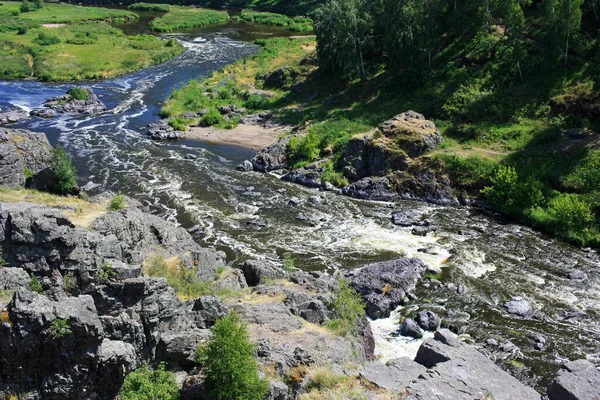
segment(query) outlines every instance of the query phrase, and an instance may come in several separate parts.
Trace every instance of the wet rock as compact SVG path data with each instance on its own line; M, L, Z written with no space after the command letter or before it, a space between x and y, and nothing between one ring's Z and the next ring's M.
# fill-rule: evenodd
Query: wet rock
M419 259L410 259L405 258L397 260L376 263L356 271L355 275L352 279L352 285L363 297L367 303L367 313L374 319L389 317L390 312L402 303L407 294L412 292L426 268L425 264Z
M186 132L176 130L171 126L169 125L167 120L160 120L159 122L153 123L148 125L148 134L152 140L175 140L181 138Z
M499 344L497 340L492 338L488 338L490 339L486 339L485 343L490 346L497 347Z
M409 318L406 318L401 325L399 332L401 335L418 339L423 337L423 332L417 323L413 320Z
M428 226L415 226L411 231L412 234L416 236L423 236L421 237L427 236L427 234L435 230L435 229L432 228Z
M392 223L399 226L406 227L421 225L423 222L423 213L415 210L406 210L408 211L397 212L392 215Z
M415 361L428 369L426 373L421 374L418 379L408 384L406 388L413 398L425 400L434 399L481 399L492 394L494 399L503 400L521 399L526 400L539 400L540 396L534 389L523 384L507 373L503 371L490 360L473 347L463 344L449 331L443 329L436 332L434 338L425 341L418 351Z
M584 272L580 271L574 271L569 274L569 279L582 282L587 280L588 278L586 274Z
M549 400L594 400L600 398L600 371L590 362L582 359L566 363L561 369L547 390Z
M187 154L186 154L185 158L188 160L194 160L198 159L198 155L197 154L193 154L189 153Z
M50 108L58 113L66 113L86 115L92 115L104 112L106 109L105 105L101 102L91 88L86 86L82 86L75 89L84 89L88 94L86 100L79 100L72 97L68 92L64 95L52 98L44 102L44 107Z
M391 393L399 393L404 391L408 383L412 381L417 380L420 375L426 372L426 368L407 357L391 360L384 364L377 361L367 364L361 372L360 375L361 380L367 381L370 385Z
M288 144L292 137L300 139L302 135L301 133L295 133L295 134L281 139L278 141L259 151L250 161L253 165L254 171L267 172L288 168L289 168L289 151Z
M293 197L288 200L288 205L295 207L297 207L301 204L301 200L297 197Z
M325 201L324 200L322 197L318 196L309 196L308 201L309 203L314 204L316 205L321 204Z
M268 224L264 221L259 218L254 218L247 221L246 224L249 227L257 229L255 230L260 230L268 227Z
M244 172L249 172L253 171L254 168L252 162L248 161L250 160L246 160L236 167L236 170Z
M509 353L513 352L519 349L518 347L511 342L510 341L503 344L499 347L501 351Z
M34 117L49 119L56 117L57 114L55 110L47 108L37 108L30 111L30 115Z
M0 128L0 186L15 187L23 187L27 183L31 183L31 186L38 189L47 189L49 185L53 185L53 180L49 171L52 157L51 153L52 149L44 133L35 133L27 130Z
M518 297L505 303L504 305L508 312L508 313L519 316L524 318L528 318L532 316L534 312L530 302L523 298Z
M280 269L270 262L263 260L247 260L240 267L249 286L257 286L262 283L263 283L268 279L275 279L282 278L284 274Z
M434 312L430 311L422 311L417 313L415 320L419 327L425 330L434 331L438 329L441 323L440 319Z
M23 110L17 109L15 110L11 110L4 112L0 113L0 125L7 125L14 124L20 121L29 117L29 114Z
M283 181L292 182L305 186L315 188L319 188L323 187L323 183L322 176L325 171L324 166L322 168L323 162L319 161L320 162L313 163L305 167L297 169L285 175L281 178Z
M366 200L381 201L391 202L399 200L399 196L391 182L391 178L387 177L375 178L367 177L353 183L342 189L342 194L355 198Z

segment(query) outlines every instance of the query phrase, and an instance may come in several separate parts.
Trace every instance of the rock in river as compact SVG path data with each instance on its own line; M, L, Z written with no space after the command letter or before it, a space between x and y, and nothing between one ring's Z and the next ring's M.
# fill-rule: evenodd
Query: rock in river
M65 113L87 115L99 114L105 111L106 107L98 98L91 88L86 86L82 86L70 90L64 95L55 97L47 100L44 104L44 106L53 110L59 113ZM75 89L84 90L88 93L86 99L77 99L70 94Z

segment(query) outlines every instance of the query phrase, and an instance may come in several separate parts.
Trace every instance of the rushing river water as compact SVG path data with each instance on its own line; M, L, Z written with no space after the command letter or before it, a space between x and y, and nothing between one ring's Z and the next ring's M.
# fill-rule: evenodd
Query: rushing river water
M199 79L227 64L257 51L257 47L246 40L258 34L233 23L220 26L176 36L186 47L184 54L164 64L116 79L90 84L110 111L100 116L82 117L63 115L51 120L31 119L16 126L46 133L53 144L62 144L73 158L82 184L91 181L136 198L148 205L153 212L188 228L199 225L203 232L196 237L202 244L225 250L232 264L255 256L279 261L285 253L291 253L298 267L313 270L347 269L376 261L393 259L402 255L419 257L431 265L444 267L440 283L424 281L418 288L415 299L400 314L412 315L419 308L430 309L442 316L452 314L451 325L456 331L468 334L507 370L541 390L565 360L585 357L600 363L600 265L597 254L567 246L525 227L501 221L477 211L406 202L394 204L359 201L282 182L273 174L235 172L235 165L254 154L245 148L183 140L169 143L150 141L142 129L148 124L157 120L161 104L171 91L191 79ZM40 107L47 98L63 93L73 85L10 81L0 83L0 105L2 109ZM397 318L374 322L380 356L384 359L415 352L420 342L397 338L392 334L398 327ZM411 235L410 228L395 227L390 219L393 210L416 209L427 213L437 232L424 237ZM537 311L537 318L526 320L508 315L502 304L517 295L529 299ZM491 337L501 344L511 341L519 348L508 352L482 344ZM540 350L535 350L532 338L541 334L548 344ZM587 275L586 280L570 280L569 273L579 270ZM197 45L191 40L200 34L209 40ZM288 203L293 195L302 201L296 208ZM322 202L308 202L309 196L321 196ZM185 158L190 153L199 157L192 160Z

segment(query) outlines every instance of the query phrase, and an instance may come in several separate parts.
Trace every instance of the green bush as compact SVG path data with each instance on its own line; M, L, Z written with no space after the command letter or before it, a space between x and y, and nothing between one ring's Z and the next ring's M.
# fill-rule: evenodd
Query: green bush
M246 108L250 109L251 110L261 110L265 108L268 102L263 96L257 94L253 94L248 97L248 98L244 104Z
M170 9L170 5L164 4L160 4L140 3L135 3L128 6L129 10L149 11L162 12L168 12Z
M80 87L74 87L69 90L68 93L73 99L78 100L87 100L87 99L89 95L88 91L84 88Z
M224 118L220 113L219 111L213 108L212 108L205 114L200 118L199 123L200 125L207 126L211 126L220 124L224 122Z
M3 249L1 245L0 246L0 267L4 267L8 265L8 262L5 261L3 257Z
M283 267L282 265L283 270L287 272L291 272L295 270L296 269L295 264L295 262L291 254L292 253L285 253L283 259Z
M40 32L37 37L32 42L41 46L46 46L58 44L61 42L60 38L57 36L51 35L44 32Z
M28 27L26 26L20 26L17 31L18 35L23 35L27 34L28 30Z
M44 292L43 286L42 285L39 279L33 274L31 274L30 279L29 289L34 292L40 293L40 294Z
M355 331L356 326L359 321L365 314L365 304L362 298L351 286L349 280L341 277L337 279L337 287L334 299L331 305L334 315L334 319L329 323L328 327L333 331L341 335L346 335Z
M72 331L66 319L56 318L58 319L53 320L51 324L49 333L52 338L56 340L68 335L72 334Z
M332 162L328 160L328 161L324 163L325 172L323 173L322 178L325 182L328 182L332 184L337 187L343 187L348 186L349 182L347 178L340 172L334 171L334 167Z
M269 385L267 381L258 376L258 365L255 359L253 346L249 343L247 329L236 313L231 313L224 318L218 321L212 329L213 337L207 345L199 347L197 359L205 376L205 386L209 398L216 400L262 400L267 392Z
M68 294L73 294L75 290L77 287L77 281L73 273L68 272L70 273L65 274L63 278L64 288L65 292Z
M59 193L64 194L70 194L77 185L76 175L76 171L69 156L61 146L58 146L53 149L52 154L51 169L53 176L56 181L56 188Z
M196 269L187 268L180 264L170 267L164 258L157 254L146 261L145 266L148 275L154 277L162 277L166 278L169 285L174 288L177 294L182 298L187 299L196 298L205 295L214 294L209 285L198 278Z
M32 10L33 8L31 4L28 0L24 0L21 4L19 9L21 13L26 13Z
M165 370L162 363L156 369L152 369L148 366L144 366L128 374L124 381L123 385L119 394L119 399L124 400L179 400L180 394L174 373Z
M108 211L119 211L127 207L127 203L124 196L120 195L117 195L112 198L107 207Z
M495 176L491 177L491 186L486 186L482 191L487 201L495 208L509 215L518 215L542 204L544 200L542 190L542 184L538 181L531 179L524 181L520 180L516 170L512 167L504 167L502 166L497 169Z
M101 283L105 283L116 278L117 274L116 270L114 268L109 262L105 261L104 261L99 271L99 279Z

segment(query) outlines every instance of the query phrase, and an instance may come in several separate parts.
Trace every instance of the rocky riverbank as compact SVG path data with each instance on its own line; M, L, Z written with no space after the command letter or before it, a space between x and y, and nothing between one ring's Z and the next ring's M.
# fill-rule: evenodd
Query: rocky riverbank
M385 122L377 129L365 135L358 135L350 140L340 161L343 176L350 183L340 189L340 193L354 198L379 201L415 200L438 204L455 205L465 201L462 195L454 190L448 177L442 172L429 166L430 162L424 162L422 158L444 140L433 122L426 120L424 116L412 111L407 111ZM320 160L301 168L290 171L290 152L288 144L292 137L301 137L306 133L298 132L282 139L258 152L256 156L240 165L238 169L246 171L284 171L282 179L311 187L327 190L334 190L333 186L326 178L325 160Z
M365 383L362 389L376 399L392 395L413 399L438 399L440 394L451 399L473 399L493 395L494 399L539 399L541 395L504 372L475 348L461 342L449 331L441 330L421 346L415 359L397 359L384 364L374 360L374 342L369 324L364 319L355 335L337 336L325 327L332 317L331 301L337 285L335 278L319 273L285 272L275 265L259 261L250 261L217 274L217 267L225 265L222 253L199 247L185 230L133 207L104 215L92 223L90 231L74 226L59 210L32 204L0 204L0 232L6 266L0 269L0 290L12 293L9 303L3 305L0 344L3 357L0 363L1 393L18 393L29 399L113 399L126 374L146 362L164 362L179 374L184 399L202 398L202 378L195 363L196 347L210 338L210 328L218 318L235 309L249 325L250 336L263 372L271 368L270 399L295 399L307 390L311 369L327 365ZM418 260L399 260L368 266L353 272L352 283L366 300L370 317L385 317L391 309L409 300L412 290L427 268ZM168 258L178 257L183 268L191 268L202 281L237 292L224 297L204 296L182 301L164 279L150 277L143 273L145 260L157 252ZM549 390L550 399L592 399L588 395L596 390L600 374L590 363L579 361L565 366ZM426 313L415 318L424 329L435 330L440 326L433 315ZM31 290L31 275L41 282L41 294ZM57 320L67 325L62 334L56 332ZM305 370L296 381L289 378ZM108 279L104 274L108 268L113 271Z

